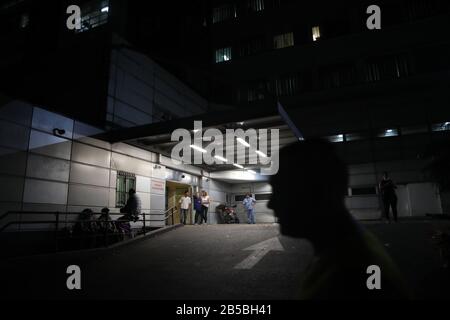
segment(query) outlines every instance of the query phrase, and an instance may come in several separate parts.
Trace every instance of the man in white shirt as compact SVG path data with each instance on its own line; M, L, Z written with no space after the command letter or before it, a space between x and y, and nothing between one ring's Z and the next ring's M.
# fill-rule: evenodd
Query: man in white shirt
M179 204L180 202L181 223L185 225L186 225L187 219L187 215L189 211L191 204L191 199L187 190L182 198L181 198Z

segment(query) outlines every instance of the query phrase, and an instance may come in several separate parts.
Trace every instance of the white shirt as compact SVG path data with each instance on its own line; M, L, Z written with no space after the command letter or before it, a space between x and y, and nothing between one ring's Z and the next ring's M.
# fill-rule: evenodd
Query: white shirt
M186 210L188 210L190 206L191 202L191 198L189 197L183 197L180 199L181 209Z
M210 197L208 196L204 197L204 196L201 197L202 203L202 205L206 207L209 207L210 205Z

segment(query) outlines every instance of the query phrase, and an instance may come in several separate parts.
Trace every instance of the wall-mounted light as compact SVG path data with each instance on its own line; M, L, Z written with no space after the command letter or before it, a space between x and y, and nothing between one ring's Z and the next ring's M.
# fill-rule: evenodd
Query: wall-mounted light
M53 134L56 136L62 136L66 134L66 131L63 129L62 129L57 128L53 129Z

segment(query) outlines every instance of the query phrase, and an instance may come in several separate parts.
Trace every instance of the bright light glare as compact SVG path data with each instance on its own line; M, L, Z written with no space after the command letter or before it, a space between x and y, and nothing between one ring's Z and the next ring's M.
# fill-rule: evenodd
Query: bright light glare
M215 158L223 162L228 162L228 160L223 157L219 156L216 155Z
M246 147L250 147L250 144L246 142L246 141L241 138L237 138L237 141Z
M254 175L255 175L257 174L258 173L252 170L247 170L248 172Z
M195 145L194 145L189 146L193 149L203 153L204 153L208 152L206 150Z
M108 6L103 8L102 7L101 12L105 13L109 12L109 7Z
M238 164L234 164L232 165L240 169L244 169L244 167Z
M268 158L268 156L264 153L258 150L259 151L256 151L257 154L264 158Z

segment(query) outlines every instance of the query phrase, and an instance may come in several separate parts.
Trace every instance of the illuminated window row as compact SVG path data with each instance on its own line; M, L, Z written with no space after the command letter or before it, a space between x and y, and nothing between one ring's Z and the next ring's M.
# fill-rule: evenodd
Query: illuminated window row
M377 132L374 137L379 138L386 138L410 135L415 134L426 133L430 132L429 131L428 125L416 125L399 128L393 128L383 129ZM354 141L371 139L371 135L366 132L361 132L359 133L352 133L340 134L326 137L327 140L333 143L349 142ZM431 132L441 132L450 131L450 122L444 122L431 125Z

